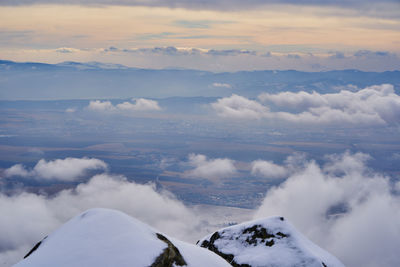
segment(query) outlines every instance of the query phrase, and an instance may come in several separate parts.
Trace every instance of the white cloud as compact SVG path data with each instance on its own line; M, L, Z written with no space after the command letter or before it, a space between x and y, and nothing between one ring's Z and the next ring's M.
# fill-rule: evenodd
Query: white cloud
M367 267L380 266L400 266L400 260L397 249L400 245L400 196L392 194L395 189L388 178L367 168L366 162L370 156L360 153L352 154L347 152L341 155L328 156L330 162L324 166L320 166L313 161L307 162L304 167L292 173L283 184L268 191L266 196L255 217L262 217L274 215L285 216L308 237L341 259L348 266L363 266Z
M90 101L88 108L89 109L95 111L112 111L116 109L112 104L110 101L104 101L96 100L94 101Z
M193 235L204 234L206 233L199 231L196 216L180 202L167 192L156 192L154 185L141 185L127 181L124 177L102 174L95 176L86 183L79 184L75 189L64 190L50 198L40 195L25 192L11 196L0 194L0 212L4 215L0 221L0 265L9 266L19 260L40 240L69 219L87 209L97 207L111 208L120 210L145 222L162 231L184 240L193 241Z
M226 83L213 83L212 86L215 87L228 88L232 88L232 86L230 84Z
M258 97L261 101L266 102L268 101L273 103L278 106L283 107L287 107L294 108L302 110L307 109L311 107L318 107L323 106L327 104L323 96L316 92L310 93L302 91L298 92L283 92L276 94L263 93Z
M228 118L245 119L259 119L265 116L269 111L269 109L256 101L250 100L244 97L233 94L232 96L224 98L218 99L217 102L211 104L214 109L215 109L219 116Z
M17 176L21 176L25 177L30 175L30 172L26 170L24 166L21 164L16 164L11 167L5 170L4 173L6 177Z
M189 154L189 165L195 168L186 173L190 176L199 178L212 179L224 178L229 177L236 174L236 169L234 165L234 161L230 159L225 158L209 159L204 155L198 154Z
M220 117L255 119L266 118L285 122L303 124L348 125L367 125L365 126L399 124L400 122L400 96L395 94L393 86L389 84L384 84L377 86L371 86L355 92L344 90L337 93L327 94L300 92L284 92L276 94L271 94L265 93L258 96L261 101L270 103L283 110L271 112L268 107L258 102L240 96L234 95L230 97L220 99L211 105ZM294 109L297 110L297 114L289 111Z
M333 85L332 89L339 91L345 90L355 92L360 90L363 88L360 88L356 85L350 84L346 84L348 85L334 86Z
M140 98L138 99L133 99L131 100L135 102L134 103L126 101L122 103L118 104L114 106L110 101L102 101L98 100L94 101L90 101L89 106L88 104L88 109L93 111L110 112L130 112L135 111L157 111L161 110L160 106L159 106L157 101L152 100L148 99Z
M90 158L67 158L63 159L58 159L51 161L47 161L42 159L35 165L33 169L28 170L21 164L17 164L5 170L5 175L8 177L14 176L31 177L35 179L50 180L69 181L73 181L78 179L82 177L89 170L103 170L107 169L107 164L103 161L98 159Z
M387 177L369 169L366 164L370 156L360 153L352 154L347 152L343 154L327 156L328 163L321 167L313 161L307 161L301 153L288 157L283 166L288 169L289 177L285 182L267 192L266 198L257 212L256 217L279 215L286 217L307 236L342 260L348 266L398 266L400 262L397 251L400 244L400 181L393 185ZM102 174L96 176L72 189L64 190L51 197L24 192L12 195L0 194L0 212L7 215L0 220L0 265L10 266L22 257L34 244L70 218L87 209L95 207L118 209L149 224L163 232L182 239L192 241L210 231L208 221L198 220L205 215L186 207L168 192L156 190L153 184L141 185L129 181L121 176ZM199 166L200 174L207 173L207 169L217 174L222 170L229 170L236 172L232 161L228 159L208 159L203 155L190 154L189 161L196 170ZM14 172L30 172L20 165L14 168ZM52 167L60 166L62 170L66 165L53 163ZM391 194L397 190L397 195Z
M72 113L76 112L76 108L68 108L64 111L67 113Z
M125 102L116 105L116 108L121 110L136 111L146 111L157 110L161 110L161 108L159 106L157 101L141 98L134 100L135 102L134 104L130 102Z
M254 175L260 175L267 178L282 178L287 176L288 174L288 169L282 166L276 164L270 161L258 160L252 162L251 167L251 173Z

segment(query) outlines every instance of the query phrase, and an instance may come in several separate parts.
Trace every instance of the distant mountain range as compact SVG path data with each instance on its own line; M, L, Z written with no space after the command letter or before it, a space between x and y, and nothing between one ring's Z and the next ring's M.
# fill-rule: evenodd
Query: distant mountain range
M150 227L131 217L119 211L104 209L92 209L81 214L72 219L34 246L24 259L14 266L19 267L44 266L67 266L84 267L95 266L142 267L146 266L157 267L187 266L198 267L230 267L270 267L274 266L287 267L345 267L342 263L334 257L314 244L299 233L282 217L272 217L229 227L218 231L198 242L198 246L183 242L158 232Z
M356 70L341 70L321 72L304 72L292 70L280 71L271 70L259 71L248 71L215 73L206 71L183 69L144 69L132 68L117 64L108 64L96 62L81 63L77 62L65 62L57 64L50 64L29 62L21 63L4 60L0 60L0 99L5 100L18 99L22 100L45 99L71 99L122 98L137 97L160 98L179 96L184 97L202 96L207 97L217 97L228 96L234 93L248 97L255 97L264 92L301 91L334 92L344 88L349 88L353 90L375 84L390 83L398 90L400 86L400 71L374 72L364 72Z

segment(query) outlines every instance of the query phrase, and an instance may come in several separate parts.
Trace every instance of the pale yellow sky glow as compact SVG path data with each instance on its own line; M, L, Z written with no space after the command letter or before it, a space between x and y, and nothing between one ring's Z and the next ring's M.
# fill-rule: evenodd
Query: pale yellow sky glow
M400 52L400 19L360 16L354 16L338 8L314 7L298 7L283 5L272 5L265 9L229 12L188 10L179 8L173 9L158 7L113 6L91 7L68 5L33 5L29 6L0 7L1 58L13 60L43 60L47 62L56 62L66 60L94 60L100 51L109 47L116 47L120 49L127 49L161 47L184 47L210 49L243 49L260 52L325 54L334 52L349 53L360 50L385 51L396 54ZM109 55L108 61L125 64L115 55ZM60 53L55 50L62 47L70 48L70 53Z

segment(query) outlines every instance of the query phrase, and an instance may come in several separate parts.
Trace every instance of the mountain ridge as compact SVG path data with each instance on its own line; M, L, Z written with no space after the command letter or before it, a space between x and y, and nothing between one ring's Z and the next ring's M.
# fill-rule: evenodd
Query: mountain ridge
M340 267L344 266L334 257L303 237L289 224L281 217L274 217L252 221L222 229L204 238L199 242L198 246L181 241L159 232L151 227L119 211L97 208L88 210L73 218L34 246L24 259L14 266L19 267L42 266L145 266L157 267L171 266L187 266L198 267L211 266L216 267L295 266L309 266ZM227 253L220 252L233 249L232 244L246 240L247 245L239 247L240 251L233 251L230 257L226 257ZM221 237L225 237L226 248L222 248L217 242ZM238 229L245 227L244 231L237 236L234 232ZM211 249L211 243L221 251ZM268 249L274 249L276 253L269 253ZM273 236L276 241L271 241ZM263 243L267 238L266 245ZM232 234L228 237L226 233ZM267 229L258 226L268 227ZM277 233L272 234L271 230Z

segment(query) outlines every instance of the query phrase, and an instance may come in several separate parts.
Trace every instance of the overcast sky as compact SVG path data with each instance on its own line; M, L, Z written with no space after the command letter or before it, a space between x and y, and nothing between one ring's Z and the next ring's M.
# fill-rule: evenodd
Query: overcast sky
M345 69L351 68L378 71L400 69L400 2L395 0L375 1L323 1L311 0L305 1L279 0L263 1L225 1L179 1L93 0L89 1L75 0L60 1L38 0L27 0L17 1L5 0L0 2L0 58L18 61L34 61L54 63L65 61L97 61L123 64L134 67L155 68L178 67L224 71L247 69L291 69L310 70Z

